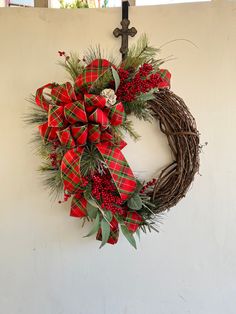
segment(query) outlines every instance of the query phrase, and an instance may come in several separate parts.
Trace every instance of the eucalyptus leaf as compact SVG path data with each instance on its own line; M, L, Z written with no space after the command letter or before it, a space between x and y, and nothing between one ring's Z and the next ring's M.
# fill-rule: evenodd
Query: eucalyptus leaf
M128 229L126 226L127 225L121 225L121 228L122 232L131 245L136 249L137 249L136 243L135 239L133 235Z
M115 90L116 92L120 84L120 78L117 71L116 71L114 67L111 67L113 78L114 76L115 86Z
M88 184L86 187L86 189L83 195L84 195L85 199L88 200L91 198L91 194L92 188L91 184Z
M100 246L101 249L107 242L109 238L110 234L110 224L104 219L103 218L101 222L102 238L102 242Z
M143 187L143 185L139 180L135 181L137 182L136 191L135 189L136 193L139 193Z
M140 210L142 207L142 200L139 194L134 194L132 198L130 198L127 202L128 207L131 209L136 210Z
M98 211L96 217L96 218L94 222L94 224L89 233L83 237L88 237L98 232L100 225L100 215Z
M140 242L140 231L139 227L136 231L137 236Z
M95 219L98 211L98 207L95 201L91 199L90 199L88 200L87 201L87 205L86 207L88 215L90 218Z
M110 212L112 211L105 211L104 214L106 218L110 223L113 217L112 213Z

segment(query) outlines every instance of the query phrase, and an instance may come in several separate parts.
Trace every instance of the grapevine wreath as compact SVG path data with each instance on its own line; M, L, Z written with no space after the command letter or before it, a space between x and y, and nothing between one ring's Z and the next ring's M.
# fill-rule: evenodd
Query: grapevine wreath
M131 47L126 58L118 65L101 57L100 49L89 49L84 58L80 60L75 54L68 55L64 52L58 51L63 60L59 63L68 71L72 78L72 82L67 82L63 84L49 83L38 89L32 99L33 107L27 118L27 122L35 124L39 127L34 140L39 144L39 152L44 160L40 170L46 175L45 182L52 192L64 192L64 202L71 198L71 216L82 218L86 221L93 221L92 229L87 236L95 234L97 239L101 241L101 247L107 243L113 244L117 243L120 229L131 245L136 248L135 233L139 236L140 231L157 230L155 225L159 214L173 206L185 195L199 168L199 136L194 119L182 99L170 91L170 73L166 70L160 68L163 61L155 58L158 50L149 46L146 36L142 36L135 46ZM173 162L162 170L158 178L154 178L147 182L141 182L134 175L121 150L126 144L123 138L126 131L135 138L138 136L128 118L130 114L147 121L156 121L160 126L161 131L166 135L173 157Z

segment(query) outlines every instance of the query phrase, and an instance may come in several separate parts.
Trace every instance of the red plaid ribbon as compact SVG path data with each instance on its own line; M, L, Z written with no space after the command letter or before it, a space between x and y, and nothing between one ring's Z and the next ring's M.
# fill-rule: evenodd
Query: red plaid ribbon
M141 214L140 216L137 212L133 211L132 212L128 212L127 214L125 223L129 231L134 232L136 232L143 220Z
M132 171L122 153L120 148L113 146L109 143L102 143L97 145L97 147L107 165L113 180L120 195L122 200L126 200L135 190L137 184Z
M94 60L91 64L87 66L82 74L78 76L75 82L75 90L69 82L61 85L54 83L45 85L37 90L35 99L37 104L48 112L48 121L39 126L39 132L45 141L60 141L62 145L68 149L62 160L61 167L62 176L64 183L64 187L67 193L74 194L83 187L84 181L80 172L80 162L84 147L89 142L96 145L103 158L106 163L117 188L123 200L126 200L136 187L136 181L128 164L120 150L124 146L122 142L120 147L114 146L114 140L109 128L111 126L116 126L123 123L125 116L123 105L122 103L116 104L109 109L105 107L107 99L102 96L91 94L93 85L104 73L110 69L112 65L109 61L101 59L102 60ZM72 207L81 206L83 212L83 206L74 200ZM47 99L44 95L44 91L47 89L51 91Z
M158 71L161 77L161 81L159 82L157 87L161 89L162 88L170 88L170 84L171 74L168 70L164 69L161 69Z
M85 198L80 194L82 193L79 193L75 195L74 196L71 203L71 210L70 215L74 217L80 217L78 218L86 217L87 215L87 209L86 211L87 202Z

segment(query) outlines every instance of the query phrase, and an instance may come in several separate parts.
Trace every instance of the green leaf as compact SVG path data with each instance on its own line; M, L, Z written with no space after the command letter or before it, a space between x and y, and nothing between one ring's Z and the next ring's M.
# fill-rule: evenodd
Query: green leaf
M117 71L116 71L114 67L111 67L113 78L114 76L115 86L115 90L116 92L120 84L120 78Z
M104 219L103 218L101 222L102 238L102 242L100 246L101 249L107 242L109 238L110 234L110 224Z
M139 227L136 231L137 236L140 242L140 232Z
M124 224L124 218L123 217L118 215L117 213L115 216L116 219L120 224Z
M104 214L106 218L110 223L113 217L112 213L110 212L112 211L105 211Z
M121 225L121 228L122 232L131 245L136 249L137 249L136 244L136 243L135 239L133 235L128 229L126 226L127 225Z
M135 194L134 196L127 201L127 204L130 209L136 210L140 210L142 207L142 200L139 194Z
M141 102L145 102L151 100L155 98L154 93L158 92L158 90L159 89L156 88L152 89L149 91L143 94L141 94L138 96L138 100L143 101Z
M96 218L94 222L94 224L89 233L83 237L88 237L98 232L100 225L100 214L101 213L97 212Z
M88 215L90 218L95 219L98 211L98 206L94 200L90 199L86 201L88 202L86 207Z
M91 184L88 184L86 187L86 189L84 193L83 194L86 200L92 199L91 198L91 194L92 188Z
M143 187L143 184L138 180L136 180L137 184L135 192L138 193L140 192Z

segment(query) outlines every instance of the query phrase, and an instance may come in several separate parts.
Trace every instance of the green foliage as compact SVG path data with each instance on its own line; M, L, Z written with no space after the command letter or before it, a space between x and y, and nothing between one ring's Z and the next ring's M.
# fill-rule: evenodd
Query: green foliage
M69 74L73 80L75 80L79 74L80 75L83 72L84 68L84 66L82 62L79 58L78 54L74 53L70 53L70 55L69 56L65 56L65 60L63 61L59 61L58 64L64 68Z
M104 50L101 50L101 46L99 45L95 45L97 46L91 46L85 51L84 58L86 64L90 64L93 60L98 59L105 59L109 60L112 64L117 65L117 61L115 57L109 53L108 55Z
M122 129L129 134L130 137L135 141L139 140L141 136L136 132L133 126L133 122L129 120L126 119L124 123L121 126Z
M74 0L74 2L70 3L66 3L65 0L59 0L61 8L68 8L72 9L79 8L89 8L88 1L86 0Z
M142 207L142 200L139 194L134 194L127 202L127 204L129 208L137 211L141 209Z
M94 234L98 232L100 225L100 214L101 213L97 212L96 218L95 218L93 226L87 235L83 236L86 237L88 237L93 235Z
M81 175L85 177L92 173L96 172L94 171L99 171L100 173L103 171L104 161L103 161L99 152L96 147L97 146L91 145L86 145L86 146L81 159Z
M33 95L27 100L34 106L32 106L29 108L29 112L23 117L23 121L27 124L32 125L39 125L44 123L47 122L48 119L48 115L46 111L40 107L35 104L35 96Z
M42 180L45 187L50 190L50 195L54 195L56 199L62 192L63 190L63 183L60 169L56 169L51 166L49 162L45 162L40 166L39 171L41 174L43 178L43 180Z
M120 78L117 71L116 71L114 67L111 67L112 73L115 83L115 90L116 92L120 84Z
M121 230L123 234L132 246L136 249L137 249L135 238L134 239L133 233L130 232L125 224L121 224Z
M101 222L102 239L102 244L101 242L100 248L104 246L107 242L109 238L110 234L110 226L109 222L106 221L108 220L102 219Z
M122 62L124 69L128 69L132 67L137 68L144 63L151 63L155 56L159 51L159 49L149 46L148 38L147 38L146 34L142 34L135 45L131 46L128 52L127 58Z
M98 206L96 202L93 199L89 198L91 199L87 199L87 207L86 205L87 212L89 217L93 219L97 216L98 210Z
M138 99L128 103L124 102L123 103L125 111L128 114L134 114L138 119L150 122L153 120L153 114L151 108L148 104L147 102L146 102Z

